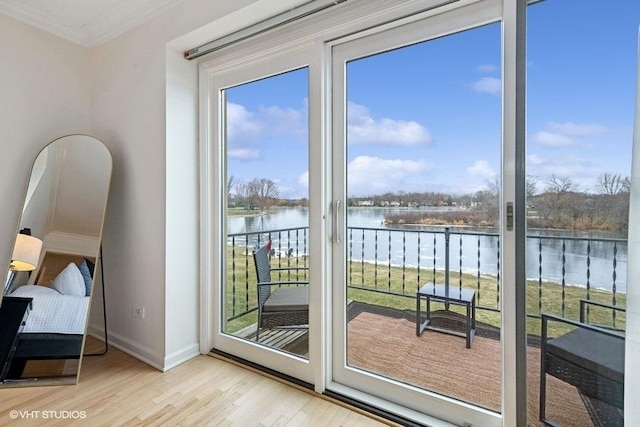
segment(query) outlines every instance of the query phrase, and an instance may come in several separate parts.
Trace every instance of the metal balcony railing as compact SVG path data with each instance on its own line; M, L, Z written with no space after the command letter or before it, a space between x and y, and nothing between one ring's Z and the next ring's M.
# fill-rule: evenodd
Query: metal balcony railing
M500 312L500 266L501 252L499 234L445 228L432 230L348 227L346 280L348 288L391 296L415 299L417 290L426 282L444 282L447 286L472 287L476 292L476 309ZM593 299L614 305L624 304L626 288L626 270L619 267L620 262L626 263L626 240L620 239L550 236L531 234L527 236L527 261L528 317L539 317L543 311L571 317L581 298ZM236 319L256 310L254 269L251 251L269 240L273 241L272 264L279 267L308 267L308 227L299 227L228 235L228 248L226 293L228 297L227 320ZM614 328L618 320L613 312L610 320Z

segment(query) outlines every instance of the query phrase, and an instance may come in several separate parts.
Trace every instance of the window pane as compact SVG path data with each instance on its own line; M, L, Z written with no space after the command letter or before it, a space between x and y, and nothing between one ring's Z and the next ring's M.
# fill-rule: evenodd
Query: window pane
M499 412L501 407L501 346L500 342L498 212L501 133L501 87L500 24L493 24L347 63L347 155L348 229L346 277L347 295L347 363L353 367ZM421 330L429 317L428 329Z
M222 313L223 332L303 357L308 359L308 267L309 263L308 204L308 115L307 110L308 70L304 68L298 70L252 82L225 90L226 106L225 120L226 138L226 177L227 197L225 282L223 300L227 304ZM261 274L259 287L256 263L261 266L259 257L254 261L253 253L264 246L266 277Z
M530 396L542 407L545 416L563 426L584 425L622 425L625 311L626 303L627 238L630 166L640 3L634 0L611 2L600 0L548 0L528 7L527 138L529 187L528 202L528 288ZM536 343L542 334L542 355ZM542 362L545 375L535 372Z

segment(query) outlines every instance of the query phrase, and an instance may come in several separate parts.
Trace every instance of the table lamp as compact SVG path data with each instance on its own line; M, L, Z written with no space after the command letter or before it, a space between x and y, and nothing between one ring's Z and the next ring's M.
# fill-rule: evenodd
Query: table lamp
M43 242L40 239L26 234L17 234L16 240L10 263L10 269L13 271L31 271L35 269L38 263Z
M16 272L25 272L34 270L37 267L43 242L39 239L28 234L21 233L17 234L15 243L9 267L9 276L4 288L4 295L8 294L11 290L13 280Z

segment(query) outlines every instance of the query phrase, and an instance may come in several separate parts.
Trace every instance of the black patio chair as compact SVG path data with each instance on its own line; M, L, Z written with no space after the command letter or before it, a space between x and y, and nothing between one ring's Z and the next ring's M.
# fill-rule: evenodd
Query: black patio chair
M284 273L295 272L296 279L299 271L308 270L308 267L296 267L270 268L271 240L266 245L254 251L253 256L257 275L258 317L256 341L259 342L261 328L273 329L278 328L308 328L309 319L309 302L308 281L295 280L291 281L274 281L271 276L272 272Z
M624 354L625 338L621 331L611 329L586 323L584 313L585 307L590 304L618 311L626 311L622 308L581 299L580 308L580 321L561 318L550 314L542 314L540 386L540 396L539 419L548 425L556 425L546 417L546 373L553 376L576 387L595 426L624 426ZM548 337L548 324L551 321L574 327L568 332L555 338Z

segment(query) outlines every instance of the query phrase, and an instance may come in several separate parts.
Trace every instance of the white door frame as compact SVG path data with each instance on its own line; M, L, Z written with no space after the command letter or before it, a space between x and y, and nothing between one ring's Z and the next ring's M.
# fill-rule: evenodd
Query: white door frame
M249 82L309 66L308 62L310 58L308 46L298 46L280 50L276 53L255 55L248 60L241 60L231 63L224 61L211 61L201 68L201 90L207 105L202 106L205 140L210 142L203 148L203 174L206 178L203 183L203 197L207 198L202 207L204 230L208 238L203 239L203 256L205 260L203 268L203 283L207 284L206 288L207 298L203 298L203 317L208 320L206 339L206 347L216 349L266 367L311 384L314 382L314 373L311 367L314 358L311 353L308 360L224 333L221 318L225 316L226 304L222 295L222 285L225 278L226 252L223 247L226 243L226 195L223 190L226 174L226 145L224 140L225 110L224 90ZM312 299L309 306L315 306L316 302ZM319 285L311 283L312 288Z

